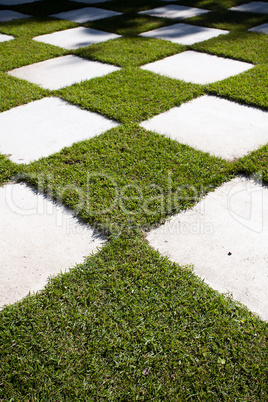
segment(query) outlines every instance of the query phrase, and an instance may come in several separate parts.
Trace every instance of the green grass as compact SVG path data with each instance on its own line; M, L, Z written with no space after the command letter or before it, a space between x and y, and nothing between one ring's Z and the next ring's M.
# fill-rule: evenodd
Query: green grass
M202 88L194 84L185 83L155 74L141 69L129 67L100 78L73 85L67 88L55 91L55 95L59 95L65 99L86 109L99 112L104 115L112 119L125 123L142 121L202 94Z
M254 14L250 13L246 13L230 10L223 11L218 12L214 11L191 18L186 21L191 24L203 26L207 26L213 28L227 30L232 31L232 33L238 33L242 31L245 35L245 30L249 29L253 27L261 24L267 22L268 18L267 15ZM243 40L242 43L243 46Z
M2 112L17 106L36 100L43 98L47 93L45 90L41 89L37 86L29 83L25 81L21 80L0 72L0 112Z
M236 168L244 174L251 176L257 175L258 180L268 185L268 146L266 145L253 152L249 155L239 159L236 163Z
M0 396L7 400L26 401L33 400L44 401L81 400L85 401L184 400L210 400L265 401L267 397L266 376L267 372L266 337L267 325L249 315L246 310L213 291L202 283L189 269L181 269L158 255L142 239L113 240L99 253L69 273L52 280L44 293L37 297L29 298L5 310L1 315L1 326L0 335L2 339L0 375L1 379Z
M38 17L40 18L34 18L15 20L8 22L0 23L0 33L11 35L18 38L31 38L40 35L48 34L57 31L73 28L79 25L70 21L54 19L53 18L43 17L44 18Z
M79 216L92 225L96 225L100 229L112 234L130 229L143 228L160 222L168 215L193 205L202 195L229 178L232 170L230 164L223 160L213 157L164 137L149 132L135 125L125 125L117 128L89 141L85 141L63 150L55 155L30 164L27 170L26 180L36 187L40 186L54 198L60 200L77 212Z
M15 177L19 172L20 171L19 166L13 163L9 160L3 155L0 154L0 180L1 184L6 182L10 180L11 177Z
M207 41L193 45L193 49L196 50L234 59L252 63L255 64L262 64L267 65L268 61L267 49L268 45L268 40L267 35L259 33L247 32L241 31L233 32L227 35L220 36L217 40L214 38Z
M121 67L137 67L172 55L180 52L184 50L183 46L162 40L151 39L139 37L127 38L123 37L121 38L79 49L74 53L77 55L84 58L98 61L115 65Z
M25 65L32 64L46 60L52 58L61 56L67 53L63 49L56 47L52 46L48 46L42 43L37 42L30 39L20 38L21 39L11 40L0 44L0 71L7 71L24 66Z
M91 22L86 23L85 26L106 31L111 32L128 37L131 37L146 31L157 29L170 24L170 20L166 20L161 18L155 18L148 16L137 14L131 14L117 16L112 18Z
M223 81L209 85L207 88L210 93L225 97L231 100L233 100L250 105L256 106L262 108L266 110L268 109L268 94L266 90L268 83L268 65L261 65L256 67L234 77L229 78Z
M136 12L166 4L156 0L113 0L95 6L126 13L126 15L88 23L82 25L120 34L121 38L72 51L32 41L35 36L75 27L76 23L49 18L50 14L85 7L85 3L77 3L65 0L45 0L18 6L0 7L30 14L34 18L0 24L0 33L14 35L15 40L0 43L0 113L49 95L58 96L85 109L99 113L119 122L119 126L96 137L65 148L58 153L26 165L13 164L6 155L0 155L0 183L23 181L68 207L79 217L107 236L107 243L104 248L70 271L53 278L39 295L33 295L3 309L0 314L0 401L160 401L268 401L267 372L267 324L238 303L212 290L194 275L190 267L180 267L151 249L144 238L144 231L160 224L171 215L191 207L209 192L238 174L253 175L268 184L267 145L231 163L138 127L140 122L204 94L212 94L268 111L267 35L247 32L249 28L268 21L268 17L255 14L231 12L226 9L246 1L222 0L188 0L173 3L207 9L212 12L185 21L192 24L230 30L229 34L190 46L180 46L167 41L138 37L139 33L175 23L171 20L142 16ZM143 70L138 67L185 50L194 50L252 63L255 67L246 72L213 84L201 86L165 77ZM9 70L58 56L69 54L118 66L120 70L104 77L80 83L52 92L8 75Z

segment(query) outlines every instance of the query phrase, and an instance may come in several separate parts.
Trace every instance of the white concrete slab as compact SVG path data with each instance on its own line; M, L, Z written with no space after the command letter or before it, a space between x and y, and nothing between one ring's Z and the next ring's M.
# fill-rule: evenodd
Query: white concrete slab
M230 8L230 10L238 11L243 12L247 12L264 14L268 14L268 3L266 2L251 2L249 3L237 6Z
M0 309L6 304L11 304L25 296L30 292L35 292L42 289L46 285L48 278L61 272L65 272L76 264L84 262L84 257L94 252L104 244L104 239L96 235L88 225L82 224L65 208L58 206L39 194L35 194L31 189L21 184L10 184L0 188L0 219L1 223L0 232L1 255L0 276Z
M67 55L52 59L15 69L8 72L8 74L18 78L27 80L49 90L54 90L80 82L109 74L120 69L120 68L110 65L98 62L86 60L73 55Z
M159 74L188 82L200 84L206 84L221 80L248 70L255 66L251 64L233 60L197 52L193 51L186 51L146 65L140 68Z
M243 178L236 178L209 194L191 210L180 213L160 227L151 231L146 237L152 247L158 250L161 254L182 265L193 264L195 273L214 289L224 293L232 293L235 300L240 301L255 313L259 314L264 320L268 320L268 256L267 252L268 236L268 188L254 183L254 181Z
M61 150L62 148L70 146L74 143L91 138L119 125L117 123L98 114L81 109L58 98L45 98L16 108L0 113L0 153L5 154L15 163L28 163L34 160L42 157L46 157Z
M212 96L205 95L168 111L140 124L144 128L165 135L177 141L191 146L197 149L228 160L233 160L242 156L268 143L268 112Z
M14 38L14 37L9 35L3 34L0 33L0 43L3 42L11 40L15 39Z
M71 50L92 45L93 44L107 41L113 39L119 38L121 36L115 34L109 33L102 31L90 28L80 27L70 29L56 32L49 34L38 36L33 38L34 40L45 43Z
M171 4L173 5L168 5L166 6L139 12L141 14L150 15L150 16L166 18L173 19L179 19L177 20L184 19L194 17L199 15L204 14L209 12L209 10L204 10L204 9L175 5Z
M94 4L106 2L110 1L112 0L69 0L72 1L80 3L93 4Z
M24 4L31 3L39 1L42 1L40 0L0 0L0 5L5 5L9 6L18 5Z
M0 10L0 22L5 22L18 19L23 19L31 17L32 16L28 15L17 12L10 10Z
M67 20L79 23L84 23L88 21L93 21L97 20L111 17L121 15L122 13L117 12L109 10L101 9L93 7L87 7L82 9L74 10L69 11L51 15L51 17Z
M268 23L263 23L265 24L262 24L258 26L254 27L250 29L249 30L249 31L262 33L267 34L268 34Z
M229 33L229 31L216 29L213 28L201 27L191 25L182 23L178 23L170 26L160 28L155 30L142 33L139 36L156 38L170 41L174 43L185 45L191 45L195 43L201 42L220 35Z

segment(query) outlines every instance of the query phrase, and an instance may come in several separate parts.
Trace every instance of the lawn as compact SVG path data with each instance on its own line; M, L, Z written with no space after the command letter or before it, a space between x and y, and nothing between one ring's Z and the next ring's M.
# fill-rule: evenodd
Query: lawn
M172 3L207 9L211 12L184 21L189 24L229 30L229 34L191 45L179 45L164 40L141 37L140 33L174 24L174 20L147 16L138 12L167 4L159 0L111 0L94 6L124 13L119 16L82 24L53 18L48 15L83 7L86 4L62 0L43 0L38 2L14 6L0 6L0 10L8 9L32 15L32 18L0 23L0 33L15 36L14 40L0 43L0 112L49 96L56 96L84 109L99 113L118 122L118 126L94 138L77 143L54 154L28 164L15 164L4 155L0 155L0 185L12 181L25 182L73 210L77 216L107 237L107 243L100 251L69 271L51 279L43 291L4 308L0 313L0 401L206 401L268 401L267 373L268 361L267 346L267 324L240 304L210 288L194 274L191 266L180 267L153 250L145 240L145 231L162 223L171 215L191 207L206 194L237 175L251 176L256 174L268 185L268 145L232 162L213 156L139 127L139 123L174 107L205 94L215 95L268 111L268 35L247 31L252 27L268 22L268 15L235 12L227 9L244 2L240 0L184 0ZM193 50L252 63L255 67L243 73L212 84L199 85L165 77L140 69L142 65L185 51ZM53 92L7 74L9 70L67 54L117 66L121 69L103 77L81 82ZM79 25L118 34L120 38L74 50L69 50L31 40L35 36L73 28Z

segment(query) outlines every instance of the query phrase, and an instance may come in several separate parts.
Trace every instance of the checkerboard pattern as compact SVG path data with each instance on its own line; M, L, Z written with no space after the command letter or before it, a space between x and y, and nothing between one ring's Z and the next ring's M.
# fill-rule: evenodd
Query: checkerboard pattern
M25 59L22 54L16 58L10 51L6 60L0 64L2 83L12 82L13 88L10 103L3 104L0 115L0 152L6 161L28 164L41 158L48 158L55 153L78 142L103 134L112 128L121 126L123 131L126 123L136 124L146 129L148 138L158 134L198 150L231 162L250 154L268 143L268 110L262 102L250 105L250 97L239 98L239 85L244 88L243 79L258 77L260 66L252 51L252 59L243 58L243 48L234 42L231 23L214 23L210 9L188 6L186 1L176 5L166 0L162 6L158 1L150 1L150 6L136 6L135 15L123 13L117 1L89 0L62 2L45 16L40 14L44 1L22 0L7 1L0 0L0 46L6 51L9 46L15 48L25 41L29 53ZM179 104L168 102L162 109L147 101L138 100L147 112L142 116L135 116L135 106L129 99L125 99L124 107L118 103L125 91L135 94L135 87L130 87L133 75L139 76L142 89L147 93L147 82L154 79L158 86L165 88L166 79L175 86L180 85L198 89L199 95L195 91ZM238 5L224 11L231 17L235 13L245 16L244 34L249 42L253 37L258 47L258 40L267 41L268 2L255 2L244 5ZM21 84L28 88L29 97L21 100L18 90ZM112 52L113 46L129 55L124 60ZM151 46L160 49L168 49L157 56L150 52ZM230 80L229 91L221 88L225 80ZM254 16L254 27L246 17L248 13ZM104 100L111 105L109 111L102 107ZM37 21L40 16L48 22L38 25ZM135 48L135 42L143 46L143 52ZM224 54L217 50L223 44L226 49ZM7 98L10 94L3 89L1 96ZM75 98L74 91L80 95Z

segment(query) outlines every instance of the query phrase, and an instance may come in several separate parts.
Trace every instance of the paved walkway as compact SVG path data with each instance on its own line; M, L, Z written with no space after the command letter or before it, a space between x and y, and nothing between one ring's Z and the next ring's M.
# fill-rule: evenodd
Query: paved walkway
M231 292L235 298L268 321L268 256L266 248L268 241L268 189L259 184L239 176L210 194L192 210L178 215L164 225L148 234L150 244L172 260L182 264L194 264L194 270L213 288L225 293ZM83 256L96 251L104 242L93 231L76 220L70 212L19 184L8 184L0 188L0 206L1 224L0 235L2 251L0 305L13 302L24 296L30 291L35 291L43 287L48 277L83 260ZM175 140L197 149L232 161L268 143L268 113L260 109L246 106L212 96L205 95L139 124L144 128L170 137ZM50 97L11 109L0 114L0 150L16 163L28 163L42 157L46 157L78 141L98 135L119 124L98 114L83 110L58 98ZM193 51L186 51L146 65L140 68L165 76L198 84L212 83L255 68L253 64ZM83 59L73 55L66 55L8 71L9 75L31 82L50 90L62 88L84 80L105 76L119 69L115 66ZM210 11L171 4L166 0L163 6L151 10L141 11L142 15L174 19L174 24L152 31L142 33L141 37L157 38L185 45L190 45L223 35L227 35L229 31L190 25L180 21L190 17L206 14ZM34 37L34 41L57 46L69 50L84 47L118 38L120 35L80 26L74 28ZM82 23L112 17L122 13L98 8L97 4L105 0L81 0L86 8L51 15L56 18ZM268 3L255 2L232 8L241 12L268 13ZM3 9L0 13L0 22L29 18L29 15ZM33 0L0 0L0 5L16 5L33 2ZM268 23L250 29L255 32L267 33ZM0 34L0 42L15 40L11 35ZM45 247L47 254L41 257L38 252L40 246Z

